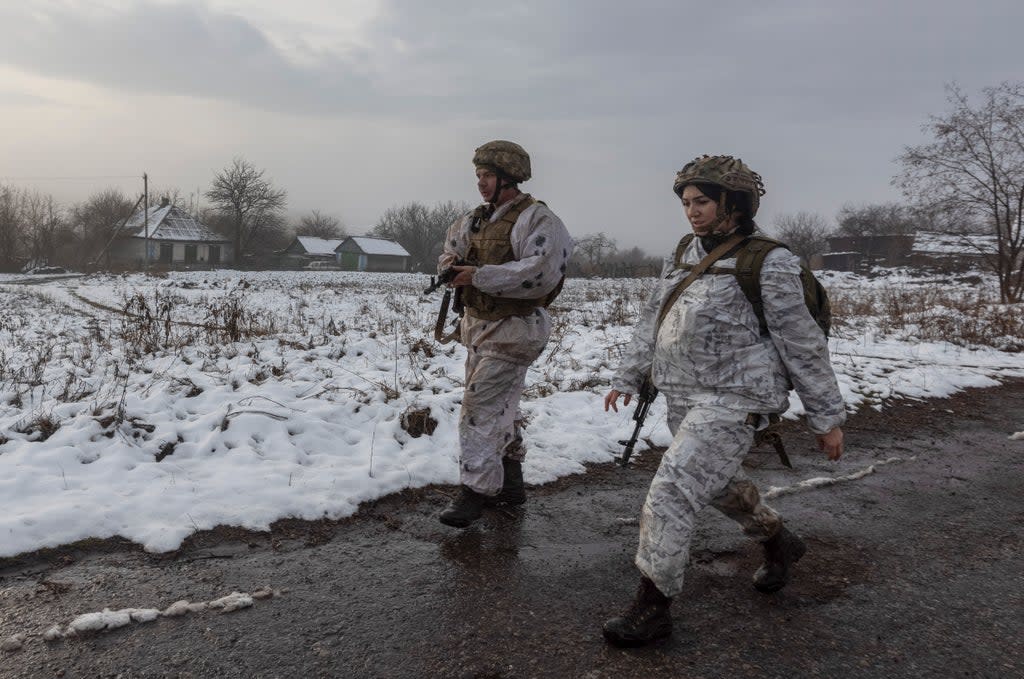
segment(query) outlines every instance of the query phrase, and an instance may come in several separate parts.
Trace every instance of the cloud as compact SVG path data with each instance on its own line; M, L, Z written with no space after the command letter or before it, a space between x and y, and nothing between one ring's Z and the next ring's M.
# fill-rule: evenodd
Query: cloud
M39 96L23 90L8 88L0 88L0 108L9 106L14 107L50 106L56 103L51 99Z
M523 142L535 159L534 189L563 215L575 235L605 230L625 244L663 247L683 225L669 187L675 170L700 152L739 154L766 177L765 224L779 211L813 210L831 214L843 203L894 200L892 160L904 144L915 144L920 124L945 108L943 84L958 80L970 93L1005 79L1020 79L1019 30L1024 14L1020 0L825 3L808 0L703 2L640 0L518 0L513 3L466 3L460 0L122 0L34 0L0 4L0 69L5 119L17 121L21 134L4 140L10 173L24 174L25 163L58 167L74 158L88 174L98 162L183 176L182 185L190 187L236 153L268 167L290 191L297 209L318 206L368 225L389 204L474 195L468 159L474 146L491 137ZM14 100L46 96L65 105L45 119ZM161 138L157 150L141 142Z
M32 11L26 8L3 9L0 60L40 75L92 83L123 92L153 93L232 100L270 110L287 110L296 104L312 112L329 112L347 103L354 109L365 99L369 84L336 61L317 69L297 67L263 33L242 17L214 11L199 5L140 3L121 8L72 6L50 6L49 11Z
M117 90L222 99L268 110L326 116L374 115L414 119L448 116L488 119L580 120L604 117L631 119L680 113L702 120L705 112L751 112L787 120L884 114L912 98L906 94L935 88L980 61L1002 60L1009 78L1017 42L1006 16L1024 17L1014 3L992 2L970 7L942 2L880 3L834 6L802 0L756 7L744 2L698 3L604 0L525 1L483 6L454 0L380 2L375 15L363 17L359 41L329 45L322 29L324 7L299 5L291 22L253 0L245 16L223 4L146 1L112 6L64 3L0 10L0 60L38 74L85 81ZM986 54L978 55L976 35L990 35Z

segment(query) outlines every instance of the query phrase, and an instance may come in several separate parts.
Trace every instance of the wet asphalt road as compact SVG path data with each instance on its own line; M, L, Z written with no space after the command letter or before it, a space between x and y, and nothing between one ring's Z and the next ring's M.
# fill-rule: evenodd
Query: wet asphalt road
M547 677L1024 677L1024 490L1024 441L1009 441L1007 435L1024 429L1024 382L858 415L847 428L848 456L837 468L812 451L812 439L797 429L786 435L797 472L785 471L770 454L751 455L752 476L766 487L826 474L848 473L891 456L918 458L886 466L861 480L780 497L772 503L810 545L790 587L774 595L758 594L748 582L759 561L759 547L745 542L738 528L711 512L703 514L685 590L673 606L677 634L660 647L627 652L606 646L599 633L601 622L627 604L639 578L631 563L637 530L635 520L658 455L642 455L636 468L594 467L588 474L534 489L524 509L489 512L465 532L443 527L434 518L451 488L426 489L381 500L344 522L282 522L268 535L227 528L198 536L175 555L148 555L127 544L109 541L0 561L0 639L20 631L31 635L22 650L0 654L0 678L17 677ZM105 607L164 607L178 599L204 600L268 585L286 592L243 611L221 615L201 613L48 644L39 637L48 627Z

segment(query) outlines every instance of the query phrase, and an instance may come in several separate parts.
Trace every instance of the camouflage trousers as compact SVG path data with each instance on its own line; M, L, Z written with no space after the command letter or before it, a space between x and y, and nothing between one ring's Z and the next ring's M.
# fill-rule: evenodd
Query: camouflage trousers
M689 408L669 395L669 424L676 433L651 484L641 515L639 547L635 561L638 568L667 596L675 596L681 591L697 514L706 506L711 505L741 525L748 536L763 541L774 535L781 527L781 519L776 512L761 502L757 487L743 476L740 464L752 444L755 428L746 422L748 413L713 405L699 405Z
M489 356L471 355L466 364L466 387L459 420L460 460L460 482L485 495L495 495L502 489L504 473L501 458L506 455L513 459L522 460L525 456L525 448L516 426L519 402L524 388L528 366L519 365Z
M550 334L550 317L539 311L526 317L513 316L494 321L478 319L467 313L462 322L461 341L468 351L465 366L465 389L459 421L460 465L460 482L485 495L495 495L501 490L504 479L502 456L521 461L525 456L525 449L516 422L519 418L519 406L529 366L541 355Z

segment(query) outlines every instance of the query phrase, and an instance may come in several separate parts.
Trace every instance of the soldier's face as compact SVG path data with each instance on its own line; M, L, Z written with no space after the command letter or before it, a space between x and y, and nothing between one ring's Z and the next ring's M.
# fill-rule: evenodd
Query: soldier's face
M687 185L681 195L682 205L695 234L699 236L708 235L713 227L717 216L718 208L717 203L709 198L693 185Z
M478 190L485 201L489 200L493 194L498 182L498 176L492 171L483 167L478 167L476 173Z

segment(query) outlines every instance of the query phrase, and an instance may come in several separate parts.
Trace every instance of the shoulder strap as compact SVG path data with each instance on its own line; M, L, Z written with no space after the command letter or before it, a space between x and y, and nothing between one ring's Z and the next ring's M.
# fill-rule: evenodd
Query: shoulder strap
M674 254L673 260L675 268L678 268L681 264L683 255L686 249L693 240L695 236L692 232L688 234L684 235L677 245Z
M510 229L515 223L521 214L529 207L535 203L546 205L543 201L538 200L534 198L529 194L524 194L525 196L518 204L509 209L495 224L506 224ZM478 206L469 213L471 220L471 224L470 229L472 233L478 233L483 227L480 222L486 222L494 211L493 207L489 204L483 204Z
M727 240L708 253L670 293L661 308L655 326L655 337L669 311L678 299L682 292L710 267L713 263L722 257L737 245L744 241L744 236L734 234ZM679 251L677 246L677 256Z
M525 197L518 203L506 212L497 223L505 223L512 227L519 217L524 211L535 203L540 202L535 199L529 194L525 194Z
M761 295L760 276L764 261L769 252L778 247L788 248L784 243L761 235L750 236L748 243L737 253L736 279L741 289L752 306L759 323L761 335L767 334L767 323L765 318L763 300Z

